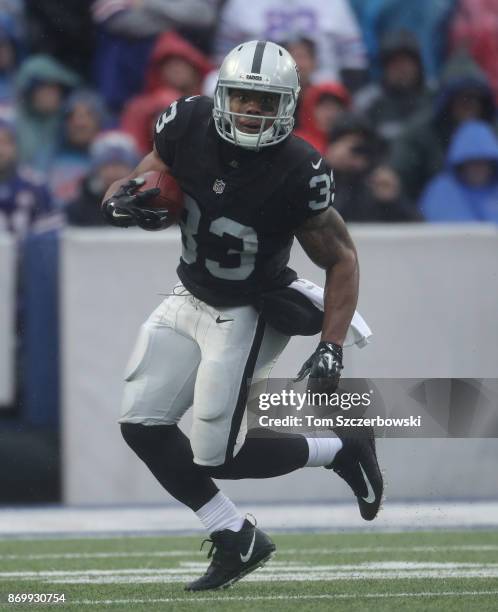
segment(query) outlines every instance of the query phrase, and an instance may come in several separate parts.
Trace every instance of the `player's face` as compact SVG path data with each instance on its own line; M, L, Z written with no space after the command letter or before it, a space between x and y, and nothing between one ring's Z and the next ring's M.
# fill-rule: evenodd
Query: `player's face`
M273 117L277 114L279 103L280 95L274 93L262 92L240 89L234 89L230 91L230 112L252 115L249 117L234 117L235 125L240 131L251 134L259 132L262 121L259 117ZM268 128L273 124L274 120L265 121L264 129Z

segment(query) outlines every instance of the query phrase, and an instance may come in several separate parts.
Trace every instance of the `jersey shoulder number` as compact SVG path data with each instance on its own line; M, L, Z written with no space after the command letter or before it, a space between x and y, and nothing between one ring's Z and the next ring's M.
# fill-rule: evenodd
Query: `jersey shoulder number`
M157 134L161 133L165 126L176 118L177 112L178 101L176 99L159 117L156 123L155 130Z
M155 130L156 135L163 135L171 140L180 137L188 127L189 123L199 115L199 119L206 112L210 113L213 105L208 97L197 95L186 97L173 101L170 105L159 117L156 123Z
M193 117L193 112L201 96L191 96L187 98L180 98L171 103L165 111L159 115L154 132L154 144L160 157L167 166L172 167L176 158L178 145L182 141L189 130L189 126Z
M181 98L172 102L159 117L156 123L154 133L154 142L157 150L160 156L167 165L171 166L175 157L177 142L187 134L192 123L200 120L207 112L211 112L209 108L212 104L209 98L197 95Z
M308 218L321 213L333 204L335 188L333 172L318 151L300 139L296 137L294 146L299 155L299 164L292 176L290 196L294 213L295 225L299 226Z
M294 182L293 190L301 201L301 205L304 205L312 211L319 211L326 208L333 202L334 196L334 182L333 173L327 163L316 149L307 142L295 135L292 139L292 146L294 158L299 159L299 165L293 174Z
M323 163L322 172L313 174L308 181L309 193L309 197L307 201L307 205L311 211L322 211L334 202L335 188L333 171L328 168Z

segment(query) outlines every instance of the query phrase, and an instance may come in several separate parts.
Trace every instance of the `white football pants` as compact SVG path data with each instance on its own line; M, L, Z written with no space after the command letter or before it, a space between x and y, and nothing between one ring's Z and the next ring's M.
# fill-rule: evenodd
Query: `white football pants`
M259 379L266 378L289 339L265 323L252 306L214 308L192 296L180 283L174 290L174 294L166 298L142 326L125 375L126 381L120 423L137 423L145 425L175 425L192 405L193 421L190 438L195 464L211 466L221 465L232 458L241 448L247 432L246 407L249 389L246 381L253 377Z

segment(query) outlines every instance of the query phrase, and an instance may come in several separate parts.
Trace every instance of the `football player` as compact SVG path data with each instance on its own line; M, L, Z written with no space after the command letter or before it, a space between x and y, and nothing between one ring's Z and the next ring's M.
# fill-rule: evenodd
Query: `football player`
M168 210L147 209L147 200L156 195L156 190L140 191L142 173L153 170L170 172L187 196L180 224L183 249L177 272L180 282L143 325L127 373L120 423L123 437L168 492L194 511L211 535L210 564L205 574L185 587L193 591L227 587L266 562L276 548L270 538L240 513L232 502L217 488L212 479L269 478L307 466L332 468L352 487L364 519L372 520L378 512L383 488L372 432L362 438L340 434L320 439L274 432L266 436L247 435L246 415L247 379L266 377L293 333L311 333L306 297L292 286L298 276L287 265L294 235L314 262L327 272L321 342L298 374L330 392L336 388L342 369L342 346L357 303L358 267L355 247L339 214L332 207L334 188L332 173L316 150L292 134L299 83L295 62L285 49L271 42L252 41L239 45L227 55L221 67L214 99L193 95L173 102L156 123L154 147L125 182L112 185L102 205L103 213L110 223L123 227L136 225L149 230L160 229L169 225ZM178 422L192 405L193 421L189 439L178 428Z

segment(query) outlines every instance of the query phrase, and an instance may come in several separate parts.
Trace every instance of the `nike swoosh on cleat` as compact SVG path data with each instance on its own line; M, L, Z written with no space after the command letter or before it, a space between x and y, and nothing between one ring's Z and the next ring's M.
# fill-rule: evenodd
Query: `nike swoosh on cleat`
M216 320L216 323L221 323L233 321L233 319L221 319L221 318L219 315Z
M322 159L321 157L319 161L315 163L311 162L312 167L316 170L318 169L322 161Z
M360 469L366 483L367 489L367 495L366 497L362 497L360 496L365 502L370 504L376 501L376 497L371 484L361 464L362 463L359 463Z
M242 553L240 553L240 558L243 563L246 563L250 558L252 554L255 542L255 537L256 533L254 529L252 540L250 546L246 555L242 555Z

